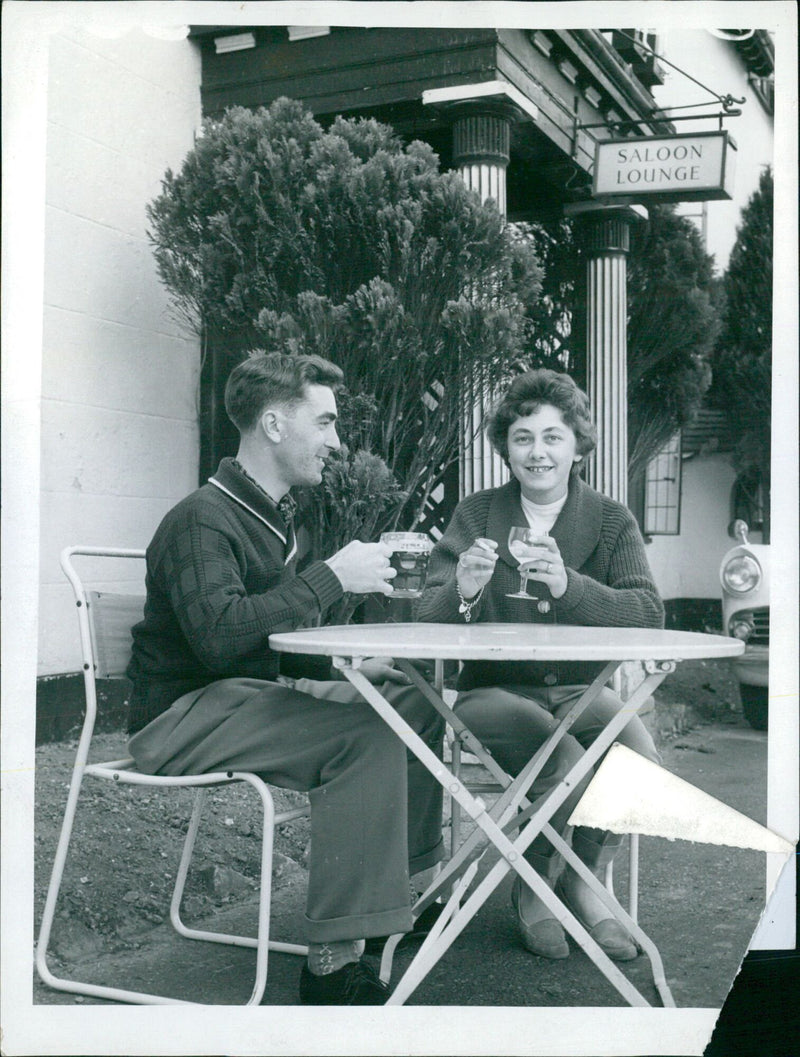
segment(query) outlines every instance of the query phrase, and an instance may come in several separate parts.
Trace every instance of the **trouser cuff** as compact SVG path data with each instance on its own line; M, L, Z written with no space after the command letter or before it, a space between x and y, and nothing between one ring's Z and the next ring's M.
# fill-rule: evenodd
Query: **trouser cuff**
M395 910L316 921L305 916L306 937L309 943L320 943L332 941L355 940L366 938L387 936L411 931L414 922L409 905Z
M412 875L429 868L435 865L443 859L445 855L445 848L443 839L441 839L436 846L424 852L414 856L409 861L409 874Z

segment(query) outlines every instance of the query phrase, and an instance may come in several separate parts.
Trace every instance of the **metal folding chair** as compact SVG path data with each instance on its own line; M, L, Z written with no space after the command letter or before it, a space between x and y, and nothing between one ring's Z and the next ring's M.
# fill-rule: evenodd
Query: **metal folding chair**
M86 590L72 560L76 556L117 559L144 559L143 550L76 546L62 550L61 565L74 590L78 615L83 666L86 711L69 789L66 808L43 913L35 961L39 977L54 989L124 1002L144 1004L195 1004L174 998L57 977L46 963L51 932L84 776L108 781L113 786L129 785L163 788L194 788L195 798L170 906L170 921L177 932L185 938L256 949L255 982L247 1006L260 1003L266 986L269 950L305 956L308 947L269 940L273 839L275 826L309 813L307 805L277 814L269 787L256 774L234 771L175 777L150 776L137 771L130 757L98 764L87 764L97 711L96 678L123 678L131 650L131 627L142 618L144 595L128 595ZM180 917L181 903L208 789L238 782L248 783L262 799L263 819L260 889L256 937L226 934L187 927Z
M505 787L497 781L464 779L463 771L465 750L469 753L469 747L464 740L469 736L448 726L447 735L451 758L451 768L455 776L461 778L466 789L474 795L485 796L500 795ZM628 913L634 922L638 922L639 844L639 834L631 833L628 837ZM461 843L461 807L455 799L450 799L450 857L455 855ZM444 689L443 662L437 661L435 665L434 686L451 709L457 695L455 691ZM614 897L613 874L613 862L605 868L604 883L609 893ZM614 675L614 690L620 691L619 671ZM481 763L476 757L470 757L470 762Z

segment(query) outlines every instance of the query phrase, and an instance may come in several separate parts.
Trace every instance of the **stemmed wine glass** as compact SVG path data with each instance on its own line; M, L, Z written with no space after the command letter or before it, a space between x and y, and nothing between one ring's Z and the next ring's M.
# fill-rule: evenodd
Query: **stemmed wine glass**
M535 544L538 538L538 534L528 526L524 527L515 526L510 529L508 540L509 551L516 560L521 564L535 557ZM536 597L528 593L527 589L528 579L527 571L520 570L520 591L507 593L506 597L521 598L536 601Z

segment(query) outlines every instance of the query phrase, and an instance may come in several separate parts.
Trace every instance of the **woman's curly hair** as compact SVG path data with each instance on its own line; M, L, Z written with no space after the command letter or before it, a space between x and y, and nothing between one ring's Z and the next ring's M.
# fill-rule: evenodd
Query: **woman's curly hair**
M537 411L544 405L550 405L558 409L566 425L570 427L576 436L576 451L582 458L582 462L573 464L572 473L578 473L589 454L594 451L597 441L596 428L592 420L588 395L580 389L569 375L548 369L541 368L518 375L491 411L485 423L486 434L492 446L508 464L508 435L510 427L517 419L525 417Z

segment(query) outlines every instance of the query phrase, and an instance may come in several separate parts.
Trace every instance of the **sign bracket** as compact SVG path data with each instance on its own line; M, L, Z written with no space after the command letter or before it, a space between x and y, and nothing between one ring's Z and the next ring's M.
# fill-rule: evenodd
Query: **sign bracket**
M653 111L649 115L633 119L617 120L594 123L574 124L575 132L588 129L605 128L611 131L637 126L650 120L657 111ZM690 120L719 119L720 125L725 118L740 116L742 113L741 109L731 109L720 112L696 115L687 115L669 118L669 122L685 121Z
M738 108L746 102L746 97L736 98L731 93L721 94L715 91L660 54L645 41L632 37L620 29L618 32L640 48L644 48L660 61L669 66L709 94L723 109L719 112L686 116L666 117L666 113L676 110L713 105L710 101L671 107L657 107L636 118L609 120L593 123L577 123L577 98L573 110L572 150L573 159L577 154L578 131L591 129L607 129L612 133L631 128L656 120L672 122L691 120L711 120L718 119L720 132L724 118L741 116L742 111Z

